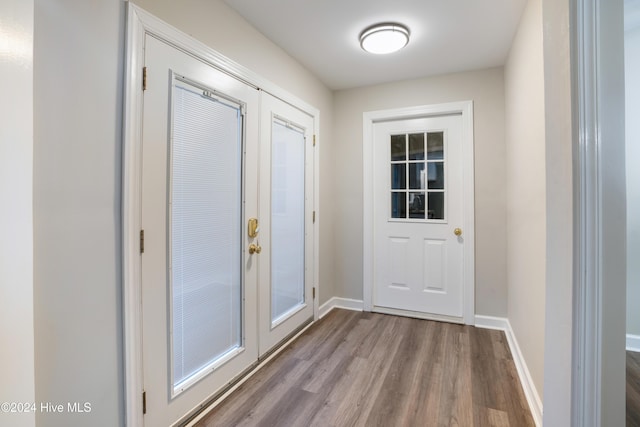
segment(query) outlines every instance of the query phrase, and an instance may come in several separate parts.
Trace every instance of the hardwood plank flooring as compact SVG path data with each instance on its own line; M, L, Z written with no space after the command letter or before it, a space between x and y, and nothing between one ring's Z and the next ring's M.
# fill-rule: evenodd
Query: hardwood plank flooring
M241 386L197 425L201 427L250 426L278 427L313 426L323 427L362 426L463 426L528 427L534 424L503 332L466 326L377 314L335 309L303 334L279 355Z
M626 427L640 427L640 353L636 352L626 352Z

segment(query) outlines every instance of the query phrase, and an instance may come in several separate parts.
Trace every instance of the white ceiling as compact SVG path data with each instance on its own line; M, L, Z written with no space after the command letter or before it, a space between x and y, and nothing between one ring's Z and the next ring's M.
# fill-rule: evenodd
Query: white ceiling
M272 41L281 47L311 71L330 88L336 90L420 77L503 65L515 33L526 0L223 0ZM405 24L411 30L411 42L403 50L389 55L372 55L361 50L358 39L360 32L371 24L394 21Z

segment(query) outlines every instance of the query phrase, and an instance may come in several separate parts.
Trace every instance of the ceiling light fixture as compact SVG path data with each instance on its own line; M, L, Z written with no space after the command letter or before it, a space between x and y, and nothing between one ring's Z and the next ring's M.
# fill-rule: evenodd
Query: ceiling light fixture
M377 24L367 28L360 34L359 38L362 49L370 53L377 54L385 54L392 53L401 49L408 44L410 32L406 26L396 23L384 23Z

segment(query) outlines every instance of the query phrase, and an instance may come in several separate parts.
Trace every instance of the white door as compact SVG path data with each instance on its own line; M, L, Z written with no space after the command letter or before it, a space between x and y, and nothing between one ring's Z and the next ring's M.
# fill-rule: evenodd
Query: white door
M262 93L261 106L260 189L260 221L262 225L257 238L262 250L259 256L260 269L259 286L260 309L259 313L260 335L260 355L264 354L307 322L313 320L313 208L314 150L313 146L314 118L266 93Z
M462 229L463 213L463 183L461 133L461 114L376 123L373 130L374 140L373 156L374 172L373 194L374 206L374 276L373 309L379 311L397 310L408 314L445 316L454 320L463 320L463 255L464 233Z
M258 359L257 308L257 259L248 253L249 240L246 230L247 219L257 216L259 93L254 89L147 34L145 42L146 89L144 95L142 150L142 223L144 248L141 255L143 363L143 377L146 400L145 426L171 425L215 394Z

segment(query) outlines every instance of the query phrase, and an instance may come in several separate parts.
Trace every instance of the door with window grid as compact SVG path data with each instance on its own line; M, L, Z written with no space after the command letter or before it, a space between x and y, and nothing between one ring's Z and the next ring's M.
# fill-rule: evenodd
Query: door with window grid
M463 250L464 236L462 228L463 206L461 127L461 115L452 115L376 123L374 127L374 283L373 305L375 311L400 310L407 313L432 314L458 319L463 316Z

